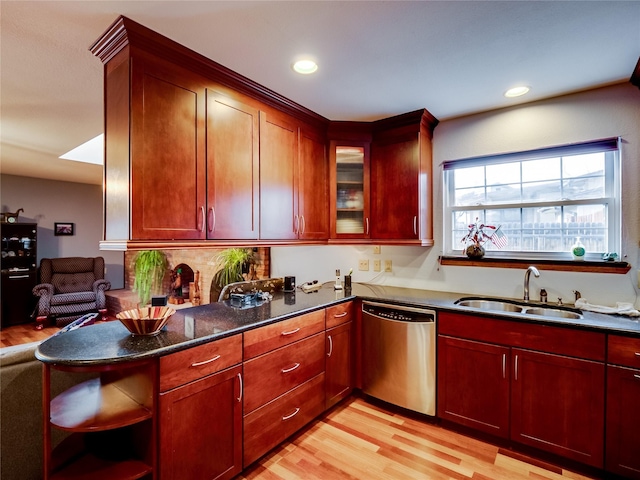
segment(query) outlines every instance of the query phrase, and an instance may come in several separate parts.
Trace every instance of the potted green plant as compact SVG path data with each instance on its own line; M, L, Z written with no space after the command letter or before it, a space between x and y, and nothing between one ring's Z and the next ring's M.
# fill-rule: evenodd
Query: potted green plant
M252 248L230 248L219 251L214 257L214 261L220 269L214 275L211 290L211 295L212 301L217 298L222 289L228 284L245 280L242 273L248 273L251 264L256 264L256 259Z
M168 268L168 261L165 253L159 250L148 250L138 252L134 261L134 271L135 277L134 282L133 291L138 293L140 306L146 306L150 301L152 294L161 293L163 280Z

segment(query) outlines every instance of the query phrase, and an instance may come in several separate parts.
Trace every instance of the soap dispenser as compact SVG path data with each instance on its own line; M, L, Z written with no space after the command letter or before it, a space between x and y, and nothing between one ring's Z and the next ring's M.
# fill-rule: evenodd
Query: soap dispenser
M340 275L340 271L338 268L336 271L336 278L334 286L334 290L342 290L343 288L341 281Z

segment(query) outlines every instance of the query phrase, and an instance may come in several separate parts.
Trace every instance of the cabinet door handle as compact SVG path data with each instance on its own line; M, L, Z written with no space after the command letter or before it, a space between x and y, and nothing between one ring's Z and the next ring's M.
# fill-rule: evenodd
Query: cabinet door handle
M413 229L414 235L417 235L417 216L414 216L413 221Z
M300 363L295 363L293 366L287 369L283 369L282 368L281 373L284 373L282 374L288 373L296 369L300 366Z
M640 357L640 352L635 352L635 356L636 356Z
M7 278L12 279L16 279L29 278L29 275L11 275Z
M290 331L283 332L282 331L281 336L286 336L294 334L301 330L300 329L299 327L295 329Z
M204 361L192 363L191 366L194 367L195 367L207 364L217 360L221 357L220 355L216 355L216 356L210 359Z
M300 235L303 235L305 230L306 224L305 218L302 214L300 217L301 228Z
M369 217L365 218L366 230L366 235L369 235L369 218L367 218Z
M518 378L518 355L515 355L515 379L517 382Z
M341 318L347 315L348 313L349 312L344 312L340 314L334 314L334 318Z
M239 396L237 397L237 401L240 402L241 402L243 395L243 385L242 376L239 372L237 375L237 377L239 381Z
M329 352L327 354L328 357L331 357L333 348L333 344L331 335L328 335L329 345Z
M502 371L503 379L506 378L506 353L503 353L502 364Z
M294 223L295 223L294 229L294 233L297 235L299 232L299 230L300 220L298 215L295 215L295 219Z
M215 229L216 218L215 211L214 207L210 207L209 210L209 215L210 219L209 226L209 232L212 233Z
M634 378L639 379L640 379L640 375L638 374L634 374Z
M295 416L300 410L300 408L296 408L294 412L288 415L286 415L282 417L282 421L285 421Z
M201 211L201 225L200 229L202 233L203 232L205 231L206 218L205 217L205 207L203 206L202 205L200 209Z

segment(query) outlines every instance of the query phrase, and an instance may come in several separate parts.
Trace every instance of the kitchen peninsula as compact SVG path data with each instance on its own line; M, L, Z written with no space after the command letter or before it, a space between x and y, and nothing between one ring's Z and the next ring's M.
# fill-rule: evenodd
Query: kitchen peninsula
M164 332L152 337L134 337L117 321L86 327L54 337L40 345L36 356L45 363L45 370L92 371L99 377L51 400L51 425L77 433L101 430L114 434L119 445L135 445L126 461L96 458L96 452L85 458L84 467L73 463L70 468L83 468L101 461L107 475L113 475L113 468L130 468L139 474L174 478L208 462L209 478L231 478L358 387L360 362L359 346L360 301L369 300L435 308L440 314L439 356L460 344L469 345L465 338L476 330L473 326L493 321L510 338L494 337L503 348L552 351L538 354L546 358L578 360L572 342L560 346L544 339L567 335L574 339L587 338L587 363L597 371L594 396L602 409L596 413L602 424L589 426L604 443L604 421L608 425L606 441L617 447L606 452L620 452L627 434L604 407L604 399L612 385L605 385L604 370L620 374L639 365L626 365L625 352L631 347L640 347L640 324L627 318L584 312L581 319L544 317L526 318L517 315L471 311L455 304L459 294L355 284L352 292L334 291L330 283L316 293L275 293L273 300L252 308L232 307L229 301L181 310L171 318ZM450 363L439 357L438 416L450 421L454 415L442 410L443 394L471 386L461 377L443 384ZM515 384L508 371L518 367L501 355L495 358L508 383ZM204 460L195 454L207 442L215 442L217 454ZM70 405L89 404L109 406L92 412L74 412ZM586 464L602 469L610 467L601 450L599 458L583 460ZM59 454L59 447L45 463L51 466Z

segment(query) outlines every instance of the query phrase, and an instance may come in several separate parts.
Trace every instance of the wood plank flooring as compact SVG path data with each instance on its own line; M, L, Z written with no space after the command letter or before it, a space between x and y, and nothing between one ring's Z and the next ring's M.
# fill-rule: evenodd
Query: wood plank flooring
M44 340L52 335L60 329L60 328L52 326L46 327L41 330L35 330L35 322L3 328L0 332L0 347L5 347Z
M335 479L398 480L436 479L513 480L593 479L598 477L585 476L445 429L437 425L392 412L357 397L352 398L319 419L301 433L284 443L238 477L244 480L331 480Z

